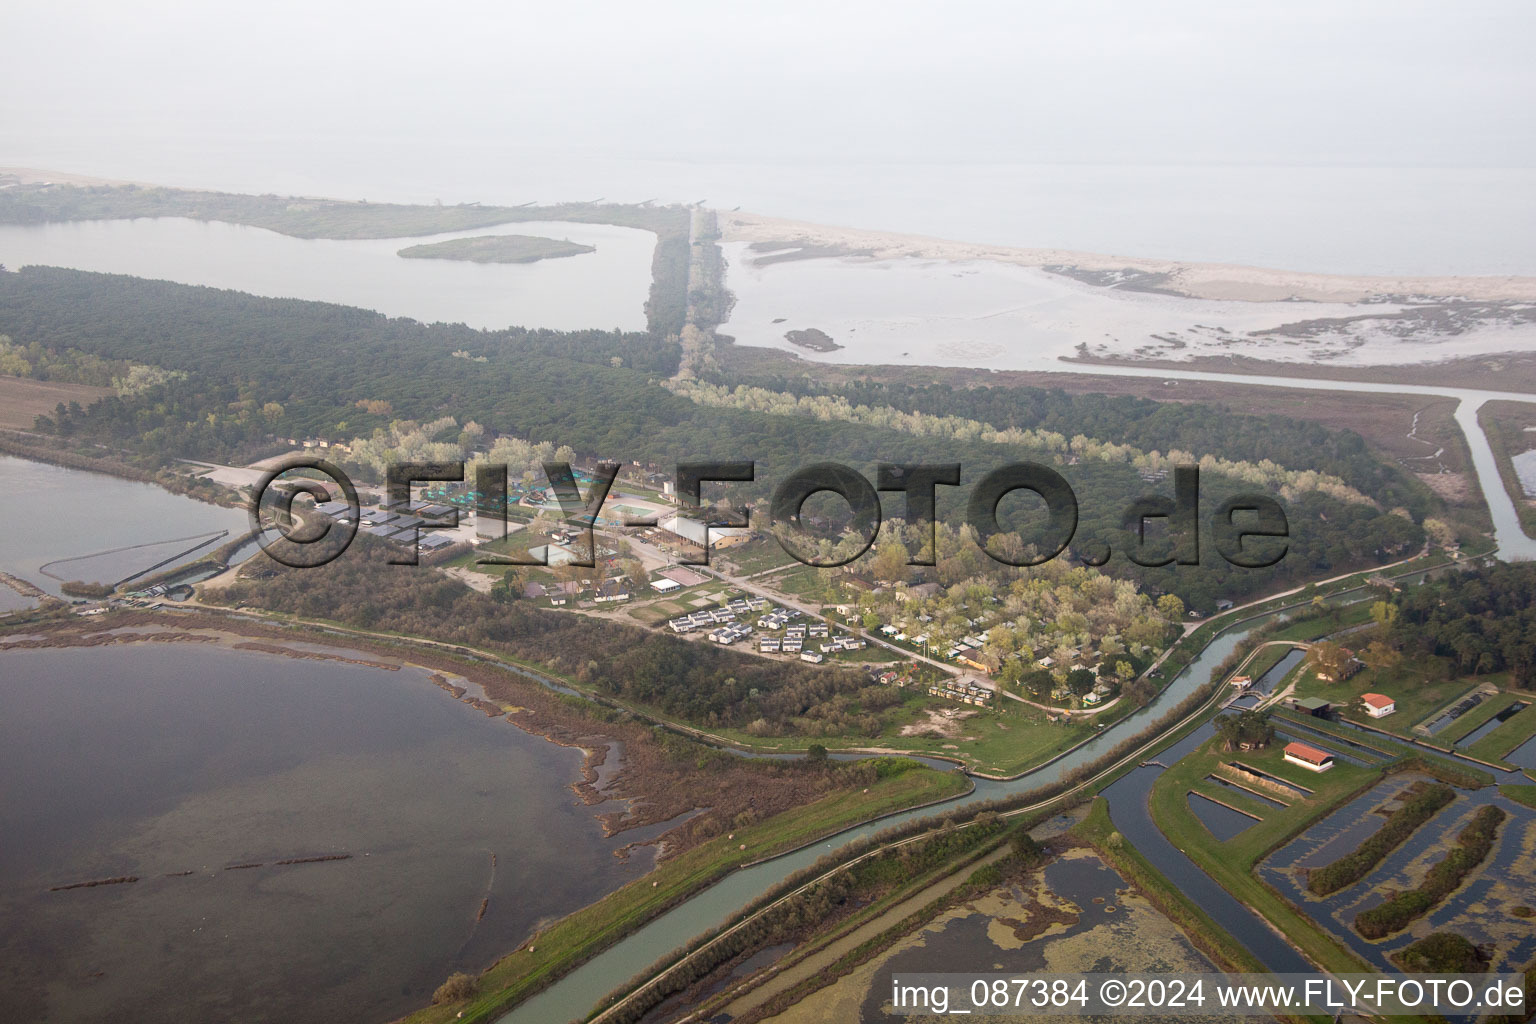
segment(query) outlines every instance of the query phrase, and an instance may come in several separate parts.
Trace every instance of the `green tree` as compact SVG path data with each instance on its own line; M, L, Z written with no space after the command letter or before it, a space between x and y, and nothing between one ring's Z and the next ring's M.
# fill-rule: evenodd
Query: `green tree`
M1097 682L1097 678L1094 673L1087 669L1078 668L1072 670L1067 674L1066 683L1068 689L1076 696L1081 697L1092 691Z
M1335 642L1323 640L1313 645L1307 656L1307 662L1317 676L1326 681L1340 681L1352 657L1351 653Z
M1251 710L1243 710L1234 715L1218 715L1213 724L1226 750L1264 747L1274 740L1275 730L1268 714Z
M1156 606L1159 613L1171 623L1182 623L1186 610L1183 600L1175 594L1165 594L1157 599Z

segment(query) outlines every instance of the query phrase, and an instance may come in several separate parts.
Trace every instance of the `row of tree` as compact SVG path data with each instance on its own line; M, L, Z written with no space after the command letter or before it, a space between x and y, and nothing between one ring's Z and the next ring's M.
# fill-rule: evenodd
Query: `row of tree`
M1060 389L1016 386L956 387L945 384L919 385L856 380L829 387L804 377L766 376L738 381L800 396L837 394L853 405L882 406L940 417L957 417L983 422L996 428L1051 432L1061 436L1111 439L1144 451L1212 453L1234 460L1309 469L1338 478L1386 507L1405 507L1417 521L1435 513L1440 503L1403 470L1376 457L1360 434L1276 415L1254 415L1222 405L1156 401L1129 396L1070 394Z

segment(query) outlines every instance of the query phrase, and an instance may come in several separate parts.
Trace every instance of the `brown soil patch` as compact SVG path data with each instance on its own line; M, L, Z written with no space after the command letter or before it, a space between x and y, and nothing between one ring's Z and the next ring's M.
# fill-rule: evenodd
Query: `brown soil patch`
M52 415L58 404L76 402L83 407L87 407L99 399L113 394L112 389L78 384L59 383L0 375L0 428L32 431L37 415Z
M960 713L952 717L946 716L942 710L927 709L924 719L903 726L900 731L901 736L914 736L932 733L948 738L959 737L961 721L971 716L975 713Z

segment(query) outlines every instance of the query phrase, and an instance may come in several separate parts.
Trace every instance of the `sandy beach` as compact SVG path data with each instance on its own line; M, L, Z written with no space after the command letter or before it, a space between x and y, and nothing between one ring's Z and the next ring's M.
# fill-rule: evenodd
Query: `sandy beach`
M1053 249L1010 248L780 219L741 212L719 214L725 241L783 243L784 247L812 246L843 250L877 259L915 258L951 261L985 260L1031 267L1069 266L1082 271L1130 271L1163 277L1156 284L1158 290L1193 298L1263 302L1291 300L1337 303L1354 303L1389 297L1427 297L1493 301L1536 301L1536 277L1380 277L1331 275L1248 266L1184 262Z

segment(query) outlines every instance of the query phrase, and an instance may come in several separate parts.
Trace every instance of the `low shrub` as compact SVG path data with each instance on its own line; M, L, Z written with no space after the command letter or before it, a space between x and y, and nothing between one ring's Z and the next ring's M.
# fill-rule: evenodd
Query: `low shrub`
M1308 889L1316 895L1325 896L1344 888L1363 878L1393 850L1403 843L1418 828L1454 799L1454 791L1446 785L1430 785L1414 794L1390 815L1380 829L1368 837L1353 851L1327 865L1311 871L1307 881Z
M455 972L435 990L432 1000L434 1004L454 1003L466 1000L475 995L478 987L476 979L464 972Z
M1492 848L1498 827L1507 815L1502 809L1493 805L1484 805L1458 836L1457 843L1444 858L1433 866L1417 888L1397 893L1378 906L1356 915L1355 928L1366 939L1377 939L1402 929L1418 917L1426 913L1457 888L1467 875L1483 861Z

